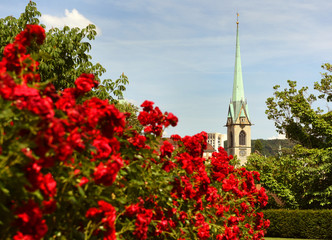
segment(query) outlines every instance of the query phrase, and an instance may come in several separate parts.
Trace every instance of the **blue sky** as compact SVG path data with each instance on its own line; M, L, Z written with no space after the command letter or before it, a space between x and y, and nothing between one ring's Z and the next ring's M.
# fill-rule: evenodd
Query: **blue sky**
M153 101L164 111L173 112L179 119L179 126L165 130L168 135L176 133L182 135L192 135L201 131L226 133L225 125L228 107L232 92L235 55L236 13L239 12L242 67L245 92L252 122L252 139L277 137L273 121L267 119L265 113L266 107L265 102L267 98L273 95L273 86L278 84L285 88L288 79L297 81L300 86L306 85L312 87L314 82L320 80L321 64L332 61L332 1L324 0L309 1L305 0L233 0L162 0L68 0L48 1L36 0L38 10L43 14L41 21L49 27L58 27L64 24L71 26L81 26L93 22L98 28L98 36L92 43L92 51L93 61L101 63L108 71L102 77L115 79L124 72L128 76L130 83L124 97L139 106L145 99ZM24 9L28 1L14 0L0 2L0 17L11 15L17 17ZM325 105L320 106L326 109Z

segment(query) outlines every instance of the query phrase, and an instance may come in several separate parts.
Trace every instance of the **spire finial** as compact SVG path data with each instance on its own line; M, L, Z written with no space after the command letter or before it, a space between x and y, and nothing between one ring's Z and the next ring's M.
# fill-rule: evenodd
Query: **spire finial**
M239 13L237 13L237 22L236 22L238 26L239 22L238 20L239 16Z

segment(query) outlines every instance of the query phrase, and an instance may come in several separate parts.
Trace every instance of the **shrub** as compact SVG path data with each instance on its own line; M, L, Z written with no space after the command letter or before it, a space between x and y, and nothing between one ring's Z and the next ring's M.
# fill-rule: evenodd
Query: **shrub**
M321 239L332 239L332 210L290 210L282 209L274 210L265 210L263 211L265 215L270 221L270 226L267 232L267 236L273 237L296 238Z
M172 136L175 146L168 141L160 142L163 130L170 125L175 126L178 120L172 113L163 112L150 101L144 101L138 119L144 128L144 134L140 134L126 123L127 113L122 113L106 100L95 98L87 98L85 94L98 85L92 74L82 74L75 82L76 87L57 92L51 83L41 83L37 72L38 64L30 55L26 54L26 47L32 43L41 44L45 38L44 29L36 25L30 25L16 37L14 42L5 48L4 57L0 63L0 145L0 234L2 238L25 239L48 239L52 238L67 239L164 239L259 239L263 237L269 222L259 210L268 203L264 188L257 190L254 179L259 180L259 174L242 168L236 168L228 163L232 159L222 148L207 160L201 157L206 146L207 134L203 132L191 137Z

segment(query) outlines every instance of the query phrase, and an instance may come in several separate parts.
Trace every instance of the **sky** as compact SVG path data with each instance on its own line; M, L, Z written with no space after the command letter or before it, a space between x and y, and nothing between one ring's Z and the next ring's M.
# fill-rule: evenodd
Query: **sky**
M182 136L195 134L201 131L227 133L226 122L229 102L232 96L235 56L236 24L236 14L239 13L239 31L244 88L252 124L252 139L267 139L279 137L272 120L268 120L265 114L267 97L273 97L273 86L279 84L283 90L287 85L287 80L297 81L299 86L308 86L312 89L314 82L321 80L322 64L327 62L332 63L332 1L326 0L249 0L161 0L65 0L49 1L35 0L38 9L42 14L41 20L48 28L53 27L73 26L83 27L90 23L96 24L98 34L95 40L91 42L92 48L91 53L94 62L103 65L107 71L101 78L117 79L124 71L130 82L124 94L124 98L138 106L145 100L153 101L161 110L171 112L179 118L178 126L166 129L165 135L178 134ZM28 4L27 0L0 1L0 18L11 15L18 18ZM326 105L322 104L322 108L326 110Z

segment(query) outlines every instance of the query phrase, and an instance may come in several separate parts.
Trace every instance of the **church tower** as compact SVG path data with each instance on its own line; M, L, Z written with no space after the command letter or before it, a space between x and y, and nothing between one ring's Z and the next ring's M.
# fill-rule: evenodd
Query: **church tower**
M229 106L227 121L226 125L227 127L227 148L228 154L236 155L240 161L240 165L244 165L247 160L247 156L249 156L251 152L251 122L249 116L248 107L247 102L244 95L244 91L242 75L241 60L240 54L239 31L239 22L237 21L236 43L236 47L235 66L234 72L233 91L231 100Z

